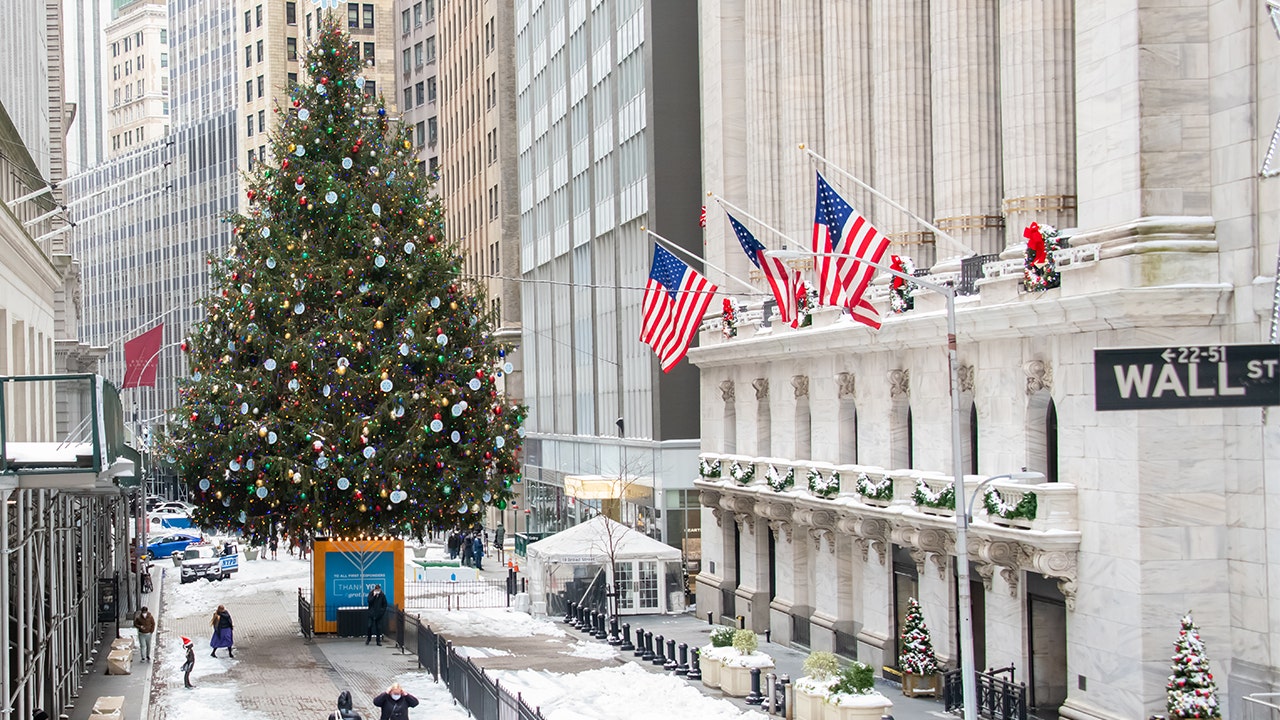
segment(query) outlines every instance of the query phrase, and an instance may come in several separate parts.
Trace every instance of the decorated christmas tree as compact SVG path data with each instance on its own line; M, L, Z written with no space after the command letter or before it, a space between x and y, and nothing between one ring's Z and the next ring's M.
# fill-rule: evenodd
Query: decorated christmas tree
M907 612L904 621L904 627L901 638L899 665L904 673L926 676L935 674L938 669L929 631L925 623L919 603L915 598L910 598Z
M226 251L210 258L214 294L204 300L206 316L182 343L191 369L177 409L171 412L166 456L189 487L197 506L194 520L203 527L240 531L257 540L273 528L290 533L340 536L421 535L431 528L470 524L487 504L505 508L517 470L523 412L500 393L506 350L491 337L494 316L479 285L461 275L461 256L446 236L441 205L413 155L409 135L389 120L382 100L365 96L360 53L335 21L328 18L306 58L306 80L295 88L271 140L271 159L260 162L247 179L248 211L228 218L230 241Z
M1220 718L1221 714L1216 694L1217 690L1212 674L1209 670L1209 661L1197 627L1189 613L1182 618L1180 631L1172 660L1172 674L1169 678L1167 688L1167 716L1172 719L1207 718Z

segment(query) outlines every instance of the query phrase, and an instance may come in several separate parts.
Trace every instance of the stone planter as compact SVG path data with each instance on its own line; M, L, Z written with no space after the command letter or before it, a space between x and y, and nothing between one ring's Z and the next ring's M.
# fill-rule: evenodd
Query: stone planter
M702 674L702 681L704 686L712 688L719 688L721 681L721 668L724 666L720 660L712 656L705 655L700 655L700 667Z
M246 549L244 553L246 561L252 561L258 559L259 553L259 549L250 547Z
M744 667L725 663L720 670L720 689L724 694L734 697L745 697L751 692L751 667ZM770 662L763 665L759 664L751 666L759 668L763 684L763 676L774 669L774 663Z
M794 711L794 720L823 720L825 712L827 693L807 690L797 685L793 693Z
M904 696L915 697L922 695L937 696L938 692L938 675L917 675L910 673L904 673L902 677L902 691Z
M892 706L892 702L886 697L877 693L869 696L859 696L859 701L857 705L837 704L829 701L824 708L823 720L880 720L889 710Z

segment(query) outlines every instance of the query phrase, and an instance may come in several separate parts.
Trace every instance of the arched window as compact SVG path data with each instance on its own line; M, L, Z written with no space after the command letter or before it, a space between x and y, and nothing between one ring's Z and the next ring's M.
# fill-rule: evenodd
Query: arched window
M858 448L857 415L856 407L852 398L844 398L839 401L838 422L838 431L839 445L837 455L838 462L842 464L858 464Z
M1055 404L1050 398L1046 414L1045 424L1046 454L1045 473L1047 482L1058 482L1059 478L1058 469L1059 460L1058 455L1058 421Z
M976 403L972 403L969 415L969 442L967 450L968 458L968 473L974 475L978 475L978 440L979 436L978 425L978 417Z
M1058 424L1056 407L1047 389L1042 389L1031 395L1028 402L1026 422L1027 459L1026 469L1044 474L1047 481L1054 482L1059 480L1058 465Z
M906 467L910 469L914 469L914 436L913 417L910 409L908 407L906 421Z
M725 402L724 406L723 421L724 453L729 454L735 454L737 451L737 429L736 406L735 399L731 395Z

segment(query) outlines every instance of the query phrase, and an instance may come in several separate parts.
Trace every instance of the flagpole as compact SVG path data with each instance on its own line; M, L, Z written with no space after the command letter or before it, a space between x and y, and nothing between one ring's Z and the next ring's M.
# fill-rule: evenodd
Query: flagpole
M934 233L963 250L966 255L975 255L975 251L955 238L874 188L860 179L801 143L798 148L813 158L819 161L893 207L904 213Z
M723 274L728 278L737 282L750 289L753 294L764 294L754 285L746 281L711 263L705 259L679 246L662 236L642 225L640 229L668 247L668 248L681 253L694 260Z
M799 244L799 243L784 233L771 226L757 217L713 192L708 192L707 195L715 200L722 205L727 207L758 224L778 236L784 241Z

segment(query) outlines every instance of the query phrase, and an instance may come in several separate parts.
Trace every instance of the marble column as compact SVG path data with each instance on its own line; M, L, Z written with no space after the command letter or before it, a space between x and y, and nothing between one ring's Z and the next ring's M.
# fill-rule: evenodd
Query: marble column
M731 564L732 517L726 510L704 506L700 510L702 531L701 552L701 568L698 574L696 588L696 600L700 613L704 618L707 612L713 612L715 618L730 614L732 609L722 607L721 588L732 584L733 569L726 561L727 555ZM729 523L724 522L727 515Z
M846 554L842 563L838 553L842 539L847 554L849 542L836 533L828 531L817 541L812 564L814 577L812 585L813 611L811 615L810 642L811 651L824 650L832 653L835 649L835 633L837 629L846 631L849 629L840 627L842 593L849 587L850 573Z
M736 517L740 530L741 583L736 590L736 615L744 616L747 628L762 633L768 626L769 617L768 606L768 576L767 537L768 527L764 520L749 513L739 513Z
M932 40L931 79L934 162L934 224L968 248L979 254L996 254L1004 248L1003 221L999 207L1002 199L997 36L997 0L965 0L935 4L930 26ZM951 246L939 238L938 258L967 254L958 246Z
M784 62L779 64L780 112L782 119L782 132L780 136L780 184L784 191L784 213L782 230L798 243L805 244L812 231L815 190L811 160L797 148L802 142L822 149L826 144L822 136L827 95L823 75L823 37L824 17L830 3L807 0L782 0L778 29Z
M770 524L774 532L775 550L775 580L776 592L769 604L770 627L773 641L785 644L793 641L790 617L797 603L796 597L799 586L807 582L807 578L797 567L797 546L807 541L804 527L796 527L793 523L784 521L775 521Z
M875 184L878 190L922 218L933 217L932 147L930 81L930 4L928 0L871 0L873 92L872 111L874 126L874 165L878 170ZM920 267L931 267L935 258L933 235L910 217L884 203L879 203L872 222L895 241L891 253L910 255Z
M956 634L953 618L956 612L953 600L955 583L951 567L952 556L929 554L922 564L918 564L919 598L924 618L934 645L935 653L941 661L959 663L958 647L952 652L952 639Z
M893 663L893 605L891 591L891 580L892 566L888 559L888 544L880 541L871 541L860 538L857 543L858 553L855 557L863 563L862 582L862 626L857 635L857 654L859 659L875 667Z
M778 36L781 13L780 0L746 0L745 25L747 76L746 102L741 109L750 118L746 131L747 175L745 209L770 224L782 222L782 201L780 177L781 121L783 114L779 92L779 49Z
M1062 228L1076 225L1075 143L1076 133L1074 96L1075 46L1073 0L1001 0L999 9L1000 77L1000 111L1003 151L1005 236L1006 244L1022 244L1022 232L1031 221Z
M823 5L824 16L828 20L822 25L823 83L828 92L828 111L823 114L823 145L814 144L814 150L870 185L875 185L873 166L872 97L873 93L870 30L870 0L847 0ZM865 214L873 212L872 195L856 186L846 186L844 197L856 209ZM804 178L806 188L812 193L813 173L808 171ZM809 197L803 207L811 207L814 201Z

